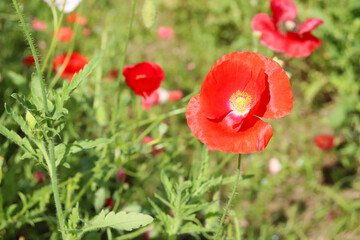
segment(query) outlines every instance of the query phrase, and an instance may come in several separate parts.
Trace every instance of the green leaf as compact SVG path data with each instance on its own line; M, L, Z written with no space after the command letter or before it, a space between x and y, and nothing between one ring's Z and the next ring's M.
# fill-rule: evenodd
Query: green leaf
M86 149L90 149L96 147L108 144L112 142L114 140L110 139L104 138L100 138L95 140L91 140L75 141L74 143L66 144L63 143L56 146L55 149L56 165L58 166L63 159L69 154L73 154L81 151Z
M106 210L102 210L99 215L96 216L91 220L85 224L82 230L82 233L99 229L104 228L113 228L122 231L131 231L138 228L145 226L151 223L154 220L151 216L140 213L129 213L122 211L117 213L113 212L106 213L108 212Z
M80 220L79 211L79 204L77 204L76 207L73 208L71 213L69 217L68 224L69 229L72 230L76 229L78 224Z
M7 113L15 120L20 127L21 129L26 135L31 136L32 136L32 132L31 129L25 120L17 113L13 111L12 110L7 104L5 104L5 108ZM33 119L35 122L34 126L36 124L36 120L34 119Z
M31 78L31 82L30 86L32 95L31 101L36 105L38 110L44 110L43 97L41 89L41 85L40 80L41 82L41 76L36 75L38 74L33 73Z
M99 189L95 192L94 205L96 213L97 212L99 212L104 205L106 200L106 192L105 188L101 188Z
M72 93L81 83L94 69L99 63L101 59L101 57L96 57L90 61L79 73L80 74L75 74L72 79L70 84L65 83L63 84L62 101L62 106L70 97Z
M37 154L36 153L34 149L32 147L27 138L21 138L18 134L11 130L11 131L9 130L4 126L0 124L0 134L4 136L15 143L16 144L33 155Z

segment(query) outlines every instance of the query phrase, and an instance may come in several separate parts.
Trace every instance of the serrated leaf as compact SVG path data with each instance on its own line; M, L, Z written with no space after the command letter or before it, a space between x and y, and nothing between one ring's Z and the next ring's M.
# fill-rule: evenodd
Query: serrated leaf
M35 155L36 153L34 149L32 147L27 138L22 138L16 133L12 130L9 130L4 126L0 124L0 134L4 136L22 148L30 153L30 154Z
M143 22L146 28L150 28L154 25L157 13L156 6L153 0L146 0L144 3L142 10L142 16Z
M5 109L8 114L15 120L20 127L21 129L26 135L31 136L32 136L32 134L31 129L27 123L19 114L15 112L6 104L5 105ZM36 124L36 120L34 118L34 120Z
M63 159L66 155L71 154L77 153L83 150L90 149L99 146L105 145L110 143L114 140L110 139L104 138L100 138L95 140L90 140L76 141L72 143L66 144L63 143L56 146L55 149L56 165L58 166Z
M77 204L72 210L72 211L69 217L68 224L69 229L72 230L76 229L78 224L80 220L79 211L79 205Z
M33 73L31 77L31 81L30 85L32 96L31 101L36 105L38 110L43 110L44 108L43 101L43 97L41 89L42 89L41 86L40 80L41 82L41 76L39 76L35 73Z
M113 212L109 212L102 210L99 215L95 216L93 219L86 223L82 230L82 233L99 229L104 228L111 228L116 229L122 231L131 231L138 228L145 226L149 224L153 221L152 217L148 215L140 213L129 213L122 211L117 213Z
M69 99L72 93L81 83L94 69L98 64L101 59L101 57L95 57L77 74L74 75L70 83L71 84L64 83L63 86L62 98L61 100L62 104L61 105L63 106L65 102Z

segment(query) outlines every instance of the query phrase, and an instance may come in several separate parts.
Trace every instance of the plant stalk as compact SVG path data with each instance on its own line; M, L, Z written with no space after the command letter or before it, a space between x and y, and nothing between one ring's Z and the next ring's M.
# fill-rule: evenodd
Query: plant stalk
M22 14L19 7L17 0L12 0L18 16L20 20L24 32L29 45L35 62L35 66L37 71L38 76L40 79L40 83L42 95L43 103L46 114L48 113L48 109L47 100L44 82L42 76L42 72L40 66L39 61L34 44L31 38L29 31Z
M52 187L54 198L57 215L60 229L62 237L63 240L67 240L67 237L64 230L65 230L65 222L63 212L59 195L58 181L57 174L55 159L55 155L54 146L53 140L50 140L48 145L50 158L50 175Z
M240 178L241 160L241 154L239 154L238 159L238 163L236 177L236 181L233 188L232 193L227 204L222 216L214 239L216 240L220 239L220 237L223 231L222 227L224 223L225 218L228 212L235 195L238 185Z

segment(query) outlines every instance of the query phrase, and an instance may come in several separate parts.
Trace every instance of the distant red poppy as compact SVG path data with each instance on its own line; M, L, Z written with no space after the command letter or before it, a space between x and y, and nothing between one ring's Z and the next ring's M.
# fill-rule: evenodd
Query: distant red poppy
M106 81L112 81L117 79L118 77L118 71L119 73L118 69L114 68L112 68L108 73L105 78Z
M123 75L127 84L132 88L136 95L140 95L144 97L148 97L152 93L159 88L162 81L166 77L161 67L154 63L147 62L143 62L132 66L125 66L123 70Z
M315 140L316 145L323 150L328 150L332 148L333 146L334 136L327 134L324 134L316 136L314 142Z
M44 181L45 174L42 172L35 172L33 176L34 176L34 177L37 181L38 184L42 184Z
M195 136L202 142L212 149L219 150L225 152L248 153L264 150L273 134L272 126L262 120L258 117L270 119L279 118L288 115L292 109L293 101L293 96L289 80L285 72L278 63L266 57L256 53L246 52L234 52L224 56L215 63L206 77L201 87L200 93L192 98L187 107L186 116L188 125Z
M156 145L152 145L152 149L151 154L153 155L157 155L163 152L164 152L164 148L160 147L155 144ZM142 139L142 144L148 144L153 141L153 138L151 136L147 136Z
M73 13L69 14L66 18L66 22L70 24L78 23L80 26L84 26L87 25L88 21L87 18L82 15L78 13Z
M179 90L173 90L175 91L170 91L169 93L168 100L172 102L175 102L181 100L183 97L183 92Z
M24 57L22 61L25 66L31 66L35 65L35 61L33 56L31 55Z
M36 18L32 20L31 23L32 26L34 30L39 31L41 32L46 30L48 26L47 22L42 21Z
M113 199L111 198L107 198L105 202L104 208L105 207L111 207L114 203Z
M69 27L62 27L58 30L57 37L58 41L65 42L71 42L71 40L73 36L73 30Z
M174 33L174 32L173 28L169 27L167 27L161 26L160 28L159 26L157 33L158 33L158 37L162 39L165 39L173 37Z
M289 0L272 0L270 3L272 14L272 18L266 13L260 13L254 16L252 20L252 29L261 33L261 43L264 45L277 52L283 52L292 57L307 57L314 51L315 47L319 47L321 44L321 40L312 35L311 32L319 25L324 22L318 18L310 18L301 24L295 21L297 14L297 9L295 4Z
M77 52L73 52L69 60L69 61L61 75L61 77L66 78L70 81L72 80L73 76L75 73L79 73L81 69L83 69L85 65L89 62L87 58ZM56 57L55 57L53 66L53 70L56 74L59 71L66 58L67 54L63 54Z
M117 170L116 174L117 176L117 178L120 183L124 182L126 183L130 183L130 178L129 180L128 174L127 176L124 170Z

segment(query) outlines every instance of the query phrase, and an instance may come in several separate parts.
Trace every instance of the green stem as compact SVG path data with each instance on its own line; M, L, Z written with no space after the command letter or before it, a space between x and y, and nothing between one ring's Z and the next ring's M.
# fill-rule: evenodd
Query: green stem
M36 68L38 76L40 79L40 83L42 95L43 102L44 108L46 113L48 113L48 109L46 93L44 83L42 76L42 72L40 66L39 61L34 44L32 40L27 26L25 22L22 14L18 5L17 0L12 0L13 3L21 23L24 32L30 47L32 54L34 58Z
M125 64L126 56L128 45L130 38L133 24L134 20L135 12L136 8L137 0L132 0L132 5L131 16L128 28L128 30L125 42L125 46L124 46L122 58L121 63L120 69L122 70Z
M65 222L63 214L63 212L59 195L58 181L56 167L55 159L54 144L52 140L50 140L49 145L50 165L51 163L50 171L49 175L50 175L52 187L55 203L58 220L61 233L62 237L63 240L67 240L67 237L64 230L65 230Z
M222 227L226 216L228 212L235 195L240 178L241 160L241 154L239 154L238 160L238 164L236 177L236 181L231 195L224 211L222 216L214 239L220 239L220 235L222 234Z

